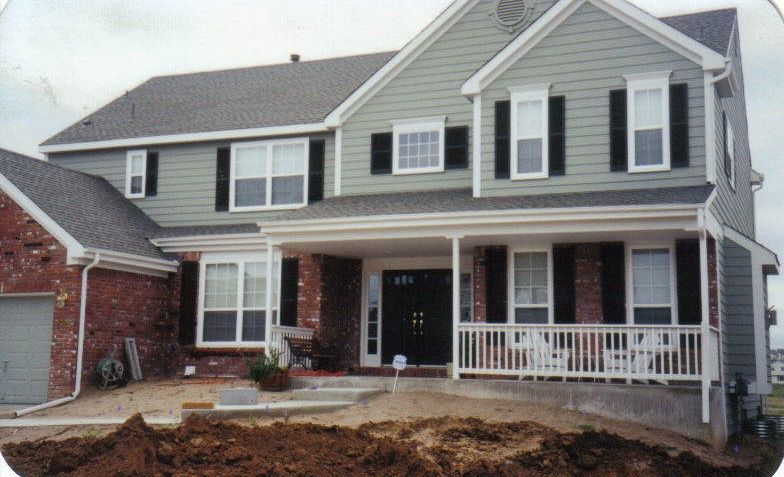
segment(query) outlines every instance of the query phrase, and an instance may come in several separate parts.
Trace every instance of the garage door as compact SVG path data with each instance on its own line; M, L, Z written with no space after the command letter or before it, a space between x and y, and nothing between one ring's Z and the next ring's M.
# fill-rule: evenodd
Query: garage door
M53 301L52 297L0 297L0 403L25 404L38 404L46 401L49 373L52 336Z

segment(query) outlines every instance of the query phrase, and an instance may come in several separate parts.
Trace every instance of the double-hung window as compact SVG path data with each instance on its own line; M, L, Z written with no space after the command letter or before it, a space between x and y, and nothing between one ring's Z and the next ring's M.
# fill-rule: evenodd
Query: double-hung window
M627 89L628 144L629 172L649 172L670 170L671 163L670 150L670 105L669 95L670 89L669 80L671 71L645 74L626 75Z
M306 205L307 201L308 139L294 139L232 144L231 152L230 211L247 211L297 208Z
M445 117L415 119L393 121L393 174L409 174L439 172L444 172L444 145Z
M646 325L658 325L671 324L673 320L674 308L675 285L673 247L665 246L654 248L631 248L629 252L629 258L632 276L631 283L631 298L632 314L635 324Z
M512 315L515 324L545 324L550 323L552 288L551 272L552 268L550 251L542 250L540 251L517 251L512 253L511 260L512 308Z
M147 150L134 150L127 152L125 192L126 198L145 198L147 159Z
M511 96L511 178L518 180L547 178L549 174L549 143L548 138L549 120L549 84L510 88Z
M267 258L265 253L258 255L252 254L234 257L218 257L205 256L201 263L200 306L198 337L198 344L202 346L259 346L267 341ZM276 257L273 264L271 301L272 315L272 324L276 324L279 305L279 277L280 257Z

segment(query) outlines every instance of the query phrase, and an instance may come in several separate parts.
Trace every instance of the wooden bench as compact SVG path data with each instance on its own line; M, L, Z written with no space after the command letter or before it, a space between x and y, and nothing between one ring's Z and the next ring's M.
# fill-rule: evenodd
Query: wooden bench
M285 337L287 343L291 354L291 357L288 364L289 369L293 369L294 366L298 364L304 369L308 369L309 362L311 369L325 369L333 371L337 368L337 355L321 352L315 339L309 338Z

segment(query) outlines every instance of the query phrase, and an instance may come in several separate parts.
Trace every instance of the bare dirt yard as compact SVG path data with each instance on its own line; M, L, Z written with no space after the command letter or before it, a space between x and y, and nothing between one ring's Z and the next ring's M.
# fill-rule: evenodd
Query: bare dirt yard
M479 400L432 394L387 394L337 412L280 419L250 419L218 424L194 418L181 426L149 428L137 415L164 417L178 414L182 402L217 400L219 389L248 383L243 381L163 382L137 384L107 393L90 389L74 403L33 415L37 417L127 417L131 419L121 427L0 429L0 443L5 460L24 477L43 475L221 475L319 476L324 475L500 475L613 476L772 475L782 455L778 446L751 438L731 443L727 450L715 450L706 444L672 433L571 411L497 400ZM264 394L260 396L263 401L289 399L291 394Z

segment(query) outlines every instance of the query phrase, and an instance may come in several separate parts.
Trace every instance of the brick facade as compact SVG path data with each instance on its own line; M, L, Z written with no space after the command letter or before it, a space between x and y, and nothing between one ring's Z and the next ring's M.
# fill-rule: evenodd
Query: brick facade
M574 251L575 283L575 324L601 324L603 319L603 302L601 244L584 243L575 245Z
M473 321L477 323L482 323L486 322L486 295L487 288L486 277L486 258L485 247L475 247L473 255Z

